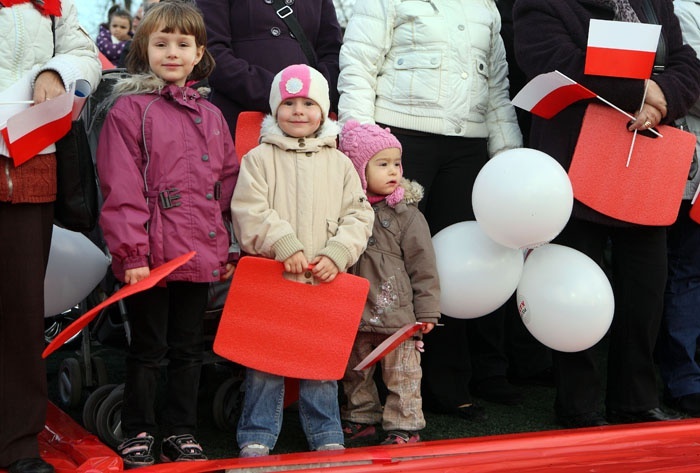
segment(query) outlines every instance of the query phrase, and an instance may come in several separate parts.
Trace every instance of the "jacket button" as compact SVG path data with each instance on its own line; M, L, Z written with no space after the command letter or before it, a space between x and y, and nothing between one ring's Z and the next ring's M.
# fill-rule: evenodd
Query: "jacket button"
M468 75L466 72L462 72L460 76L463 79L467 79Z
M212 231L210 232L208 233L210 234L208 234L210 238L215 238L216 236L216 232Z
M194 123L196 124L200 124L202 122L202 118L200 117L195 117L194 119Z
M212 270L212 275L216 277L219 276L219 270L214 270L213 272Z
M402 65L404 63L404 59L400 59L396 62L400 65Z
M384 228L388 228L390 225L390 221L388 220L382 220L381 222L381 226Z
M374 237L370 237L368 241L368 245L374 245L376 241Z
M458 26L458 30L460 31L464 31L465 27L465 26L461 24L459 25Z
M205 155L202 155L202 161L206 161L205 162L209 160L209 156L207 154L203 154Z
M286 0L284 1L285 5L290 6L294 4L294 0Z
M206 197L207 200L212 200L213 198L213 194L209 193L207 193L205 197Z
M307 271L304 273L304 277L308 279L312 278L312 273L311 271Z
M276 37L280 36L281 32L280 28L276 27L272 27L270 30L271 35Z
M313 153L311 152L307 152L305 153L308 157L312 156Z
M272 4L273 2L273 0L264 0L264 3L268 4Z

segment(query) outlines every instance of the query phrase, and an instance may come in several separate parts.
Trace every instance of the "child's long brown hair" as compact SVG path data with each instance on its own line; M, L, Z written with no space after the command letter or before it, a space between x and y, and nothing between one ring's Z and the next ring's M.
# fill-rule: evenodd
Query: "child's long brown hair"
M161 1L150 9L139 25L134 36L127 58L126 66L129 73L146 73L150 71L148 56L148 44L150 35L158 28L165 33L178 32L182 34L194 36L197 47L204 46L204 52L202 58L188 77L189 80L198 81L207 78L214 68L215 62L212 56L206 49L207 42L204 21L201 13L197 7L190 3L179 1Z

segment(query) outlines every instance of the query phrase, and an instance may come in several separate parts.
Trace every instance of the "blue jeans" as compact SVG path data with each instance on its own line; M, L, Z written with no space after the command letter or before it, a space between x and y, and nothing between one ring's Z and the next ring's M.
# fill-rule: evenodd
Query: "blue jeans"
M271 449L275 446L282 426L284 394L284 377L263 372L248 368L244 385L245 391L243 408L237 430L237 440L240 448L253 443L262 444ZM299 380L299 414L302 426L311 450L315 450L323 445L333 443L344 444L344 439L340 423L337 385L335 381Z
M697 342L700 332L700 226L689 218L689 201L684 201L679 212L678 220L668 229L668 280L665 293L664 310L657 351L661 375L667 395L674 398L700 392L700 367L695 359Z

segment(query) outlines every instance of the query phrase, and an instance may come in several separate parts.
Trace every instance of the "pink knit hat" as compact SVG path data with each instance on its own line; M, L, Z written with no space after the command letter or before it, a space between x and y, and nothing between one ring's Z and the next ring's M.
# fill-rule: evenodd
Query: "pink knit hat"
M298 97L309 98L315 101L320 107L322 111L324 120L327 120L330 109L330 100L328 83L321 73L308 65L300 64L287 66L275 76L272 83L269 100L271 112L275 117L279 105L285 100Z
M367 188L366 174L365 172L367 164L373 156L384 149L393 148L398 148L401 152L402 148L401 143L391 133L389 129L384 129L375 124L361 124L357 121L352 119L346 122L341 132L339 146L339 150L349 157L353 163L359 175L364 192Z

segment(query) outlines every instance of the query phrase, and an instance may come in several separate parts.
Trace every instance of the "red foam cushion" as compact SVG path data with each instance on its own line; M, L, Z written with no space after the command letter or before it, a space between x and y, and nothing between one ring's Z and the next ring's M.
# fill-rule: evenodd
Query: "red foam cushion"
M263 112L251 111L244 111L239 114L236 125L234 141L236 153L240 161L246 153L259 144L260 133L261 125L265 115Z
M569 172L575 198L586 205L606 215L628 222L646 225L668 225L676 221L695 147L695 135L669 126L661 125L655 129L664 136L651 138L638 132L629 166L625 166L634 134L627 130L628 117L606 105L590 104L587 109Z
M257 370L288 377L323 380L342 379L359 324L370 284L366 279L342 272L330 283L311 285L288 280L283 277L283 263L269 259L247 256L241 259L235 271L214 342L213 349L220 356Z

